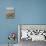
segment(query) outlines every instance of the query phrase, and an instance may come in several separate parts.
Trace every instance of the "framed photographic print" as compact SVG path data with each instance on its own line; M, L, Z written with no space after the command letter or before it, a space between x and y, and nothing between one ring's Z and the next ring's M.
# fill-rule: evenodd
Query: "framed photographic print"
M6 18L9 19L14 19L15 17L15 9L13 7L10 7L6 8Z

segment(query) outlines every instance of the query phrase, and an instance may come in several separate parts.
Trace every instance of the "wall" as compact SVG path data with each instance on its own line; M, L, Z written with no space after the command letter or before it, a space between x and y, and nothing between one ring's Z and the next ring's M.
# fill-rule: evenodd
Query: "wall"
M20 19L20 23L23 24L46 24L46 19L45 21L46 17L46 0L17 0L16 3L16 13L19 17Z
M16 16L14 17L17 19L9 19L11 20L7 19L6 18L6 13L5 15L6 10L6 7L8 7L8 0L1 0L0 5L0 44L3 43L8 43L8 41L7 37L10 31L11 33L11 31L14 32L12 31L17 32L17 24L46 24L46 0L12 0L12 4L14 8L15 7L16 12Z

